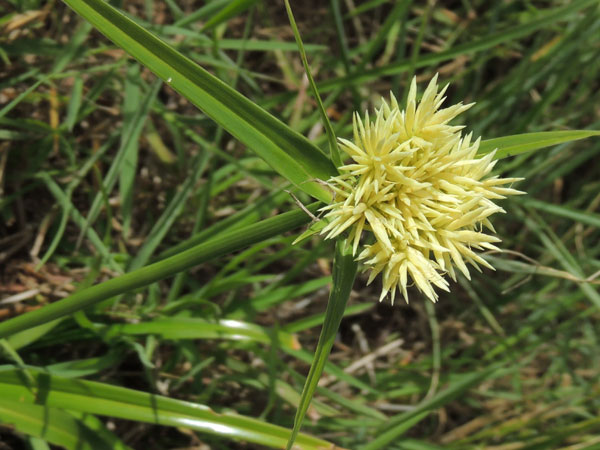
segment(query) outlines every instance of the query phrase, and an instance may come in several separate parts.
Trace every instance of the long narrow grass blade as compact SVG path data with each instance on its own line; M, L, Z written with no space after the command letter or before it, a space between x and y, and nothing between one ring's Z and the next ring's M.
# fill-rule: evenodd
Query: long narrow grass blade
M303 210L296 210L279 215L254 224L241 231L231 231L209 241L153 264L149 265L80 291L64 299L39 309L0 323L0 338L72 313L99 302L140 287L148 285L199 264L240 249L252 244L293 229L310 221L310 217ZM305 207L310 211L314 213L322 204L317 202Z
M77 379L70 379L48 374L36 368L27 368L27 373L31 375L31 380L25 378L22 370L9 366L5 366L0 369L0 396L3 404L8 401L21 403L25 408L37 403L46 408L57 408L78 412L119 418L167 426L182 427L231 439L247 441L270 447L282 448L290 434L290 430L241 415L229 413L217 413L207 406L102 383ZM336 446L326 441L306 435L299 435L298 440L299 448L307 450L333 450Z
M354 281L356 275L357 263L354 259L351 248L346 241L339 239L336 245L336 251L333 266L333 281L324 321L312 364L304 386L300 403L295 416L292 434L286 446L286 450L292 449L313 396L316 390L318 382L337 334Z
M479 149L479 154L485 154L497 149L495 157L499 159L537 150L543 148L593 136L600 136L600 130L569 130L567 131L556 131L529 133L508 136L486 140L481 142Z
M295 336L287 332L280 331L276 332L252 323L226 319L218 320L208 320L200 318L180 317L161 318L146 322L130 324L119 324L109 326L105 333L112 335L146 335L150 334L160 336L164 339L180 340L185 339L219 339L239 341L250 341L270 344L275 340L280 346L297 350L301 347Z
M306 74L313 94L317 103L322 122L326 130L331 158L336 167L340 167L342 164L339 151L336 140L336 135L330 122L323 104L315 82L313 78L307 58L305 49L296 23L290 5L289 0L285 0L285 5L288 17L298 48L304 68Z
M122 218L122 234L125 238L129 237L131 223L132 219L134 190L138 166L139 140L139 134L128 141L120 170L118 174L119 191L121 203L120 207ZM161 85L153 86L150 91L149 101L144 101L140 80L140 65L132 61L127 69L124 85L123 114L123 130L131 130L131 121L137 116L136 112L140 110L140 105L146 103L151 107L154 102L155 96L152 92L155 88L157 93ZM149 110L142 116L141 126L145 124ZM128 133L126 131L121 139L124 139ZM138 128L141 134L142 127Z
M337 173L336 168L320 149L305 138L217 78L129 19L107 3L101 0L64 0L68 5L114 42L168 83L174 89L183 95L230 133L259 155L278 172L310 195L322 201L329 201L330 195L325 188L314 181L315 177L324 180Z

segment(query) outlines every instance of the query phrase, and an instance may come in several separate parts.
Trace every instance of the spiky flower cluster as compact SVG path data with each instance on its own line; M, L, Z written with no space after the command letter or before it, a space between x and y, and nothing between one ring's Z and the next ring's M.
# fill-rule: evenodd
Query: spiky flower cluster
M393 94L389 105L384 101L372 122L367 112L363 122L357 113L354 117L354 143L340 138L340 146L354 161L339 168L341 174L328 181L335 194L334 202L323 208L328 223L321 233L332 239L347 230L356 255L363 231L374 233L374 242L365 246L358 257L370 271L369 284L381 272L384 280L380 301L389 291L393 302L397 288L408 302L407 288L411 279L420 291L434 302L439 297L432 286L448 291L448 281L442 276L447 273L452 279L456 279L455 267L470 279L467 262L479 270L479 265L492 268L475 250L499 249L493 244L501 240L482 232L484 226L493 231L489 218L492 214L505 211L492 201L523 192L501 186L520 180L516 178L485 177L495 165L494 152L481 157L477 156L480 139L473 142L471 134L461 136L462 126L451 126L448 122L472 106L459 104L440 110L447 86L437 93L437 74L429 84L417 106L416 78L412 80L405 111L401 111Z

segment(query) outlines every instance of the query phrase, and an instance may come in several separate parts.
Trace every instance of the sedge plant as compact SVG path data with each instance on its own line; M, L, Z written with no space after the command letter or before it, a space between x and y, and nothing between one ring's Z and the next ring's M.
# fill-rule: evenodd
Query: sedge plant
M0 339L14 363L0 368L0 422L14 425L21 432L70 448L125 448L94 416L99 415L178 427L275 448L330 449L340 448L323 439L299 433L324 369L366 391L369 386L337 369L328 360L349 300L359 265L369 272L369 284L381 278L380 302L389 297L392 303L398 291L407 302L410 285L416 286L414 297L436 302L439 290L452 290L446 276L456 281L458 272L470 279L468 266L494 268L480 251L499 251L490 216L505 210L496 202L518 193L519 177L501 177L490 173L500 159L599 134L592 130L553 131L513 135L481 141L453 120L473 104L444 105L446 85L439 90L436 74L419 97L416 78L410 80L404 107L397 99L406 95L396 91L374 111L353 115L353 136L337 137L320 94L332 88L326 82L319 86L311 74L309 60L288 0L285 6L312 93L328 140L327 152L103 0L63 0L74 11L253 152L288 183L301 198L312 198L311 202L261 221L252 212L236 216L234 225L221 224L225 231L197 230L200 236L178 244L150 262L150 258L160 239L143 249L127 272L78 290L65 298L0 323ZM227 336L231 339L280 345L286 352L311 363L301 394L291 393L297 408L292 430L233 412L215 413L206 405L94 381L72 381L67 370L62 373L24 364L15 348L46 335L67 317L73 317L83 327L109 338L157 334L175 339L213 338ZM163 279L180 275L197 265L228 254L255 248L313 221L305 234L335 241L329 297L324 314L319 317L321 332L313 355L299 352L297 339L286 329L273 331L234 317L216 321L187 317L182 320L96 326L84 315L87 308L132 294ZM466 378L381 429L380 435L364 448L383 448L432 409L474 385L498 368L492 364L486 371ZM592 2L580 0L513 30L508 37L520 36L588 6ZM84 235L103 246L91 226L107 197L119 174L115 171L95 198L89 218L78 218ZM205 33L255 3L238 1L228 3L216 1L208 6L223 7L204 24ZM385 69L375 68L344 74L343 82L354 83L362 77L386 75ZM488 48L506 38L507 33L488 36L476 48ZM39 176L52 186L57 199L69 204L70 190L66 195L44 175ZM381 422L381 413L350 402L349 406ZM157 84L142 104L142 110L148 110L159 89ZM198 157L193 165L199 176L210 161ZM131 124L132 136L139 136L141 120ZM106 261L118 274L119 265L106 254ZM268 305L275 288L266 291L264 303ZM323 414L333 414L325 406L314 403ZM278 203L276 192L266 205ZM182 188L191 191L196 178ZM199 18L214 10L199 10ZM209 284L205 291L219 288ZM187 22L180 18L178 27Z

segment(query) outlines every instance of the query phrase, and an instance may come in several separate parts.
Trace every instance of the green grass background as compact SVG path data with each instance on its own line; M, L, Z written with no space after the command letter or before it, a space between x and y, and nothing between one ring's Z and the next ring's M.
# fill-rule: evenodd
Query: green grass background
M472 282L460 279L435 307L412 290L411 305L377 303L379 285L365 286L366 277L359 275L323 378L302 430L323 441L303 441L307 449L327 441L345 448L386 449L482 448L511 449L590 449L600 445L599 271L600 141L592 138L503 159L496 173L527 178L517 186L529 195L501 203L508 213L493 220L506 253L485 256L498 270L474 275ZM297 207L287 184L268 165L59 2L8 1L0 12L0 321L33 310L87 286L150 263L172 252L249 226L259 220ZM214 259L167 280L102 303L70 317L3 340L0 373L0 441L12 448L48 448L47 442L71 448L263 448L268 442L280 447L280 431L265 424L290 428L324 315L334 246L315 236L292 247L300 229L272 237L235 254ZM391 90L401 99L413 74L424 84L438 71L443 83L450 82L447 103L478 102L461 118L467 129L486 139L527 132L600 128L600 15L597 1L364 1L291 2L311 67L336 135L351 136L351 113L373 108ZM282 3L266 1L134 1L111 2L145 27L327 151L328 145ZM209 412L200 418L179 400L207 405L221 415L214 425ZM300 201L310 202L305 193L294 191Z

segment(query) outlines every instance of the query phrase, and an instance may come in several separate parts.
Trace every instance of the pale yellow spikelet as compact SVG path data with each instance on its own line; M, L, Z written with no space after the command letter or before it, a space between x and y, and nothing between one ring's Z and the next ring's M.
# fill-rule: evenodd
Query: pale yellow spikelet
M505 186L521 180L517 178L486 177L495 165L494 152L478 157L479 139L473 141L471 134L461 135L462 126L448 125L451 120L472 106L460 104L441 109L446 88L438 92L437 74L429 84L418 103L416 79L411 80L406 109L401 111L396 98L391 94L389 105L385 100L372 121L367 112L363 121L356 113L353 119L354 141L340 139L340 147L352 158L352 162L340 167L340 175L327 181L335 195L334 202L323 208L327 222L321 233L330 239L348 231L354 252L370 272L369 283L382 274L382 300L389 292L393 301L397 289L408 302L407 287L412 284L434 302L439 297L433 287L448 291L449 285L443 276L447 274L456 280L455 267L469 279L468 264L479 270L479 265L493 269L475 250L498 250L494 244L501 240L483 232L483 227L495 232L488 217L504 210L492 201L523 192ZM357 252L364 231L372 233L374 241Z

